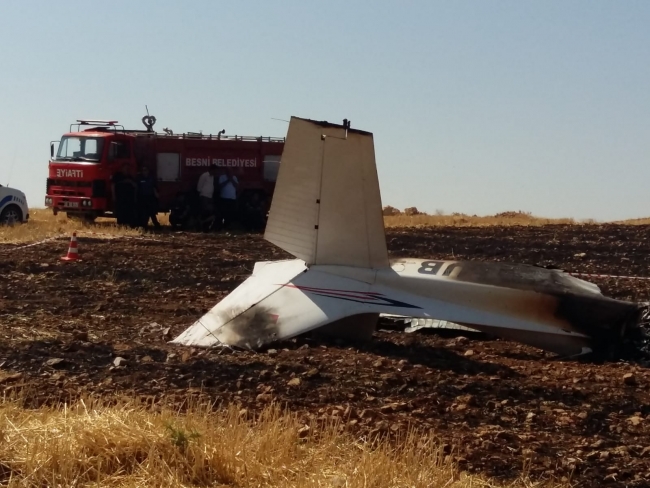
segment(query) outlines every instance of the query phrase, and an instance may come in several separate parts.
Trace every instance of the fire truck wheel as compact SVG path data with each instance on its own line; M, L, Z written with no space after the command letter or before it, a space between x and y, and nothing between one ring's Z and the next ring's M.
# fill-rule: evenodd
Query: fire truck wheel
M23 223L23 217L21 209L15 205L8 205L4 209L0 215L0 225L12 225L16 223Z

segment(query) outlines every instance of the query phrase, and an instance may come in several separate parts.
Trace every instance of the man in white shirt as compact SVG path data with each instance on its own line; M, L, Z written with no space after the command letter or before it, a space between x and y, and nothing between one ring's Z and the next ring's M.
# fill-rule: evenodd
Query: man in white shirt
M220 214L217 220L217 226L220 227L222 217L224 228L229 228L234 219L237 208L237 192L239 185L237 177L232 174L232 170L230 168L226 168L225 173L220 176L218 180L218 189L220 198L219 205Z
M216 172L216 165L211 165L208 170L201 175L198 181L197 187L203 218L209 217L213 216L214 212L213 200L214 196L214 179Z

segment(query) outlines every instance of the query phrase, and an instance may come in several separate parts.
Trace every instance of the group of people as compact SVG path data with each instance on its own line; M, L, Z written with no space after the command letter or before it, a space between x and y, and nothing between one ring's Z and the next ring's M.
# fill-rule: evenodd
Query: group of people
M215 230L230 229L237 220L246 231L255 232L263 230L266 223L266 202L258 191L245 192L240 202L239 181L230 168L226 168L223 174L217 175L217 165L212 165L199 178L195 192L179 192L171 205L169 218L171 226L189 229ZM137 175L133 176L131 167L126 164L112 176L112 196L118 225L133 227L148 227L150 219L155 228L161 227L157 217L159 206L159 197L155 179L146 166L140 168Z
M146 166L141 167L137 175L133 176L129 164L124 164L121 169L112 176L111 189L113 202L118 225L133 227L147 227L150 219L155 228L160 228L160 224L157 219L158 205L158 193L155 179L150 173Z
M217 169L216 165L211 165L207 171L201 175L198 181L197 188L200 202L201 214L201 221L204 226L209 225L216 230L229 229L232 225L236 217L237 209L237 199L239 184L237 177L233 175L231 168L226 168L224 173L217 177Z

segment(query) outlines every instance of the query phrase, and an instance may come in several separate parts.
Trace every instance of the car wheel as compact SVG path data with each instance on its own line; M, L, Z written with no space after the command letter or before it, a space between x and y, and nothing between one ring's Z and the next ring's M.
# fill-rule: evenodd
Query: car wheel
M18 206L14 205L8 205L0 214L0 225L12 225L18 223L22 223L23 219L22 211Z

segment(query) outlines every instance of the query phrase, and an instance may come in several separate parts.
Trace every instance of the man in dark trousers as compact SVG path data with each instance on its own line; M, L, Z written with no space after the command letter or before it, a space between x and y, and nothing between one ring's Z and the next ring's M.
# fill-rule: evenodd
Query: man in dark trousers
M204 231L210 230L209 229L215 221L215 202L218 192L215 191L215 185L216 165L211 164L206 172L203 173L199 178L197 185L197 190L199 197L201 216L201 226Z
M227 167L224 174L219 177L217 186L219 194L219 204L217 220L217 228L221 228L221 221L223 218L223 227L227 229L232 225L237 209L237 192L239 185L237 177L232 174L232 169Z
M254 192L243 202L242 209L242 222L246 231L249 232L259 232L264 229L266 222L266 204L258 192Z
M112 182L111 187L114 210L118 225L123 225L133 227L137 227L137 185L136 181L131 174L131 169L128 164L124 164L120 171L116 172L111 178Z
M186 194L182 192L178 192L171 205L169 219L170 223L173 228L177 228L186 229L190 220L191 207Z
M156 230L161 227L157 219L158 205L158 194L156 186L156 182L152 175L150 175L148 167L143 166L140 171L137 182L138 184L138 203L140 222L141 227L147 227L150 218Z

